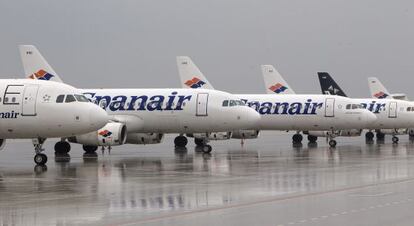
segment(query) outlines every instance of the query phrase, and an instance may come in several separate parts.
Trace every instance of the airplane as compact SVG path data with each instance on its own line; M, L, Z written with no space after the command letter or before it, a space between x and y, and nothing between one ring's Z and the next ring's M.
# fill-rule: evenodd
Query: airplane
M32 139L35 150L34 162L38 165L45 165L47 161L47 156L43 153L44 149L42 147L47 137L51 138L65 136L73 136L77 134L88 133L96 130L104 126L108 122L109 117L105 111L88 101L88 99L75 88L67 84L48 81L53 75L41 72L32 75L37 77L37 80L21 79L0 79L0 150L4 148L6 143L6 139Z
M376 99L394 99L410 101L406 94L402 93L392 94L388 91L378 78L374 77L369 77L368 80L368 84L370 89L371 97L371 98ZM411 139L414 139L414 130L413 128L407 129L405 129L401 128L403 129L398 129L391 131L378 131L381 133L386 134L397 135L408 134ZM381 134L380 137L381 139Z
M268 130L321 131L329 130L334 131L342 129L361 129L368 126L376 120L375 115L364 109L354 100L345 97L333 96L328 97L324 95L296 95L292 94L280 95L258 94L234 94L237 98L242 99L245 104L259 112L262 116L255 130L252 130L256 136L248 136L251 138L257 138L258 131L263 130ZM211 84L188 56L178 56L177 61L182 87L192 89L208 90L212 88ZM274 84L270 87L273 92L280 92L288 88ZM294 143L300 143L303 136L297 133L293 137ZM334 137L329 137L329 145L334 148L337 144ZM191 85L190 81L196 81L200 85L194 86ZM234 131L233 134L240 134L240 132Z
M391 134L393 143L398 143L399 139L397 136L399 128L414 127L414 103L404 100L384 98L389 95L387 94L378 92L377 95L382 98L363 98L356 99L362 106L375 114L378 119L375 123L365 129L369 129L365 136L368 141L372 141L374 137L372 130L377 130L377 139L383 141L385 134ZM328 72L318 72L318 75L321 87L322 93L332 95L346 96L345 92L343 91L330 75Z
M104 109L112 118L113 122L108 124L97 132L67 137L68 142L82 144L86 153L94 153L99 146L112 148L112 146L121 145L125 143L134 144L154 144L162 142L165 133L176 133L181 134L174 139L175 146L181 148L186 146L188 141L184 134L188 134L192 136L209 137L212 133L222 131L229 131L254 127L261 117L257 112L246 106L243 102L233 95L222 91L212 90L170 89L82 89L81 92L90 100ZM24 67L25 74L29 75L36 71L43 70L49 70L54 72L54 78L58 81L62 81L34 45L21 45L20 52ZM210 145L204 144L201 150L206 153L210 153L213 149ZM54 145L57 152L68 152L62 145ZM61 142L66 142L64 137Z

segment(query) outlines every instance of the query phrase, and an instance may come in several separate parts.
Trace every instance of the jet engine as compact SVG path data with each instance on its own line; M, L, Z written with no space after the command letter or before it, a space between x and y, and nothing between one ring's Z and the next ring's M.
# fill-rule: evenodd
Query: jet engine
M408 129L382 129L375 132L380 132L387 135L400 135L407 134L409 132Z
M232 135L232 138L237 139L254 139L258 138L259 134L260 131L256 130L237 130L239 131L234 131Z
M232 133L230 132L214 132L212 133L199 133L187 134L188 137L192 137L196 139L207 140L227 140L231 138Z
M164 135L165 134L157 133L129 133L127 136L126 143L131 144L157 144L162 142Z
M307 131L303 133L306 134L313 136L320 137L339 137L337 136L349 137L360 136L362 131L363 130L357 129L351 129L349 130L342 130L333 132L331 131Z
M126 140L127 136L127 129L124 124L115 122L111 122L99 130L94 132L89 133L68 138L69 142L92 146L115 146L124 144Z

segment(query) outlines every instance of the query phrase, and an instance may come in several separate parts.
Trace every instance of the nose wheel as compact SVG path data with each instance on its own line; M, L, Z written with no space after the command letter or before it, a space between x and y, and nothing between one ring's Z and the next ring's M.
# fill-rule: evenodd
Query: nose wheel
M395 136L393 136L392 139L393 144L398 144L399 140L399 138Z
M329 141L329 146L333 148L336 147L337 143L337 141L332 139L332 140Z
M32 142L34 146L35 150L34 162L38 165L45 165L48 159L46 155L42 153L44 151L43 147L42 147L46 139L44 138L35 138L37 139L32 139Z

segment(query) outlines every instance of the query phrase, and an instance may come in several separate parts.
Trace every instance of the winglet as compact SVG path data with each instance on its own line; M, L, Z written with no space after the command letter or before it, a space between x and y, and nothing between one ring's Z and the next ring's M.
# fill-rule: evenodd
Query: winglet
M20 45L19 47L21 58L23 65L24 69L25 77L32 79L48 80L58 82L63 82L57 74L40 53L35 46L31 45Z
M214 89L213 87L199 69L194 63L189 56L177 56L177 65L181 82L181 84L183 88L206 89Z
M284 79L278 71L271 65L261 65L262 73L265 85L265 89L268 94L295 94L295 92L294 91Z
M322 94L333 95L343 96L345 97L347 96L344 92L334 80L330 75L329 73L325 72L317 72L322 92Z
M372 98L377 99L390 99L394 98L392 96L380 81L378 78L374 77L369 77L368 80L368 85L370 90L370 94Z

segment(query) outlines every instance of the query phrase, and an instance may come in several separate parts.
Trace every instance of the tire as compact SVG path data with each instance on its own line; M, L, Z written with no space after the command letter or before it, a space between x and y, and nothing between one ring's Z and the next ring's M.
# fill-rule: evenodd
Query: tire
M194 137L194 142L196 145L197 146L203 146L205 143L203 139L195 138Z
M54 147L55 153L64 154L66 154L70 152L71 148L70 144L68 142L64 141L59 141L61 142L57 142Z
M48 159L46 155L41 153L40 154L36 154L34 157L34 162L38 165L45 165Z
M333 148L336 147L337 143L336 140L330 140L329 142L329 146Z
M301 143L303 139L303 136L300 134L296 134L292 136L292 141L294 144Z
M392 141L395 145L396 144L399 142L399 138L397 137L392 137Z
M188 139L184 136L178 136L174 139L174 143L176 147L186 147L186 146L188 143Z
M82 146L84 151L87 153L95 153L97 151L98 147L99 146L86 145L84 145Z
M366 140L373 140L374 138L374 133L372 132L367 132L365 135Z
M380 132L377 132L376 136L377 140L384 140L385 138L385 134Z
M312 143L316 143L318 138L317 136L309 135L308 134L308 138L307 136L309 142Z
M203 153L207 154L211 153L212 149L213 148L209 145L204 145L202 148Z

